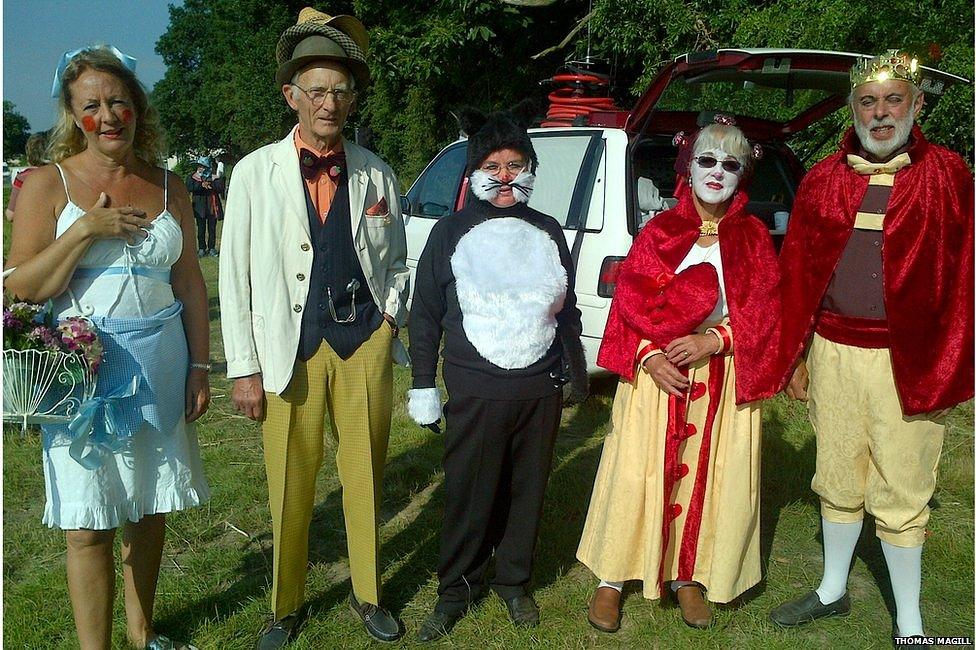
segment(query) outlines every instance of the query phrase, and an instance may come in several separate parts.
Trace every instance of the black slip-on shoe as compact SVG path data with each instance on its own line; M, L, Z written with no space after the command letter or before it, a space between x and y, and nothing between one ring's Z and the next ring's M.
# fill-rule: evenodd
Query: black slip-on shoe
M393 642L400 638L405 631L400 621L391 615L389 611L380 606L367 603L360 603L351 591L349 598L350 607L361 619L368 634L375 639L382 642Z
M276 650L284 647L294 639L298 632L300 625L299 612L295 612L277 620L271 620L264 628L255 645L255 650Z
M458 621L465 615L466 609L457 610L449 612L445 612L435 609L427 617L417 634L417 641L424 643L431 642L449 634Z
M525 594L506 599L505 601L510 618L515 625L519 627L535 627L539 625L539 609L532 596Z
M816 591L812 591L799 598L785 603L770 611L769 617L772 622L782 627L792 627L802 625L817 619L832 616L847 616L850 612L850 601L848 593L832 603L822 604Z

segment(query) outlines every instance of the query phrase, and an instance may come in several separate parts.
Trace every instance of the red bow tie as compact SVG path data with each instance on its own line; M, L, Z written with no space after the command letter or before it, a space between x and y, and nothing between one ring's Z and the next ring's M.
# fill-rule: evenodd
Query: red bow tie
M334 154L323 156L319 156L307 149L301 148L299 156L300 166L303 177L307 180L312 180L320 171L324 171L333 179L337 182L345 167L345 154L341 152Z

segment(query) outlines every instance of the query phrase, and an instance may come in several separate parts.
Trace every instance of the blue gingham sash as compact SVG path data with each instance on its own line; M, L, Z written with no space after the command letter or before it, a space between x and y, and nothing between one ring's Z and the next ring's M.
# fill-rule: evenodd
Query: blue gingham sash
M91 403L83 404L75 421L66 425L45 425L46 433L77 439L84 438L94 446L106 446L113 450L120 439L130 437L146 427L164 434L169 434L184 416L186 375L188 367L188 351L181 317L182 303L176 302L149 317L88 317L97 329L104 348L104 357L98 372L96 391ZM71 445L79 450L86 445ZM73 453L77 460L88 466Z

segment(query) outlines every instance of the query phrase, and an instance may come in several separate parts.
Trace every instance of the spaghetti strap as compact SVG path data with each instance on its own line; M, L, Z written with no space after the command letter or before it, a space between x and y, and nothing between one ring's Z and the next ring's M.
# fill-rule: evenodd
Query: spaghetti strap
M169 174L168 170L164 167L164 211L168 211L168 180Z
M59 163L55 163L61 177L66 196L68 203L73 203L68 190L68 186L65 174Z

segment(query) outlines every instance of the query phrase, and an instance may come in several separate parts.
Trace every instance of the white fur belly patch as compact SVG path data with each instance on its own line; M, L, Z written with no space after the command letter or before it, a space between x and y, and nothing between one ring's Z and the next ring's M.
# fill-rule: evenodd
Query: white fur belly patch
M567 286L567 273L560 260L557 245L545 231L518 218L503 217L488 220L474 227L460 239L451 260L465 335L480 354L491 363L505 369L524 368L539 360L551 346L555 336L556 322L555 315L563 307Z

